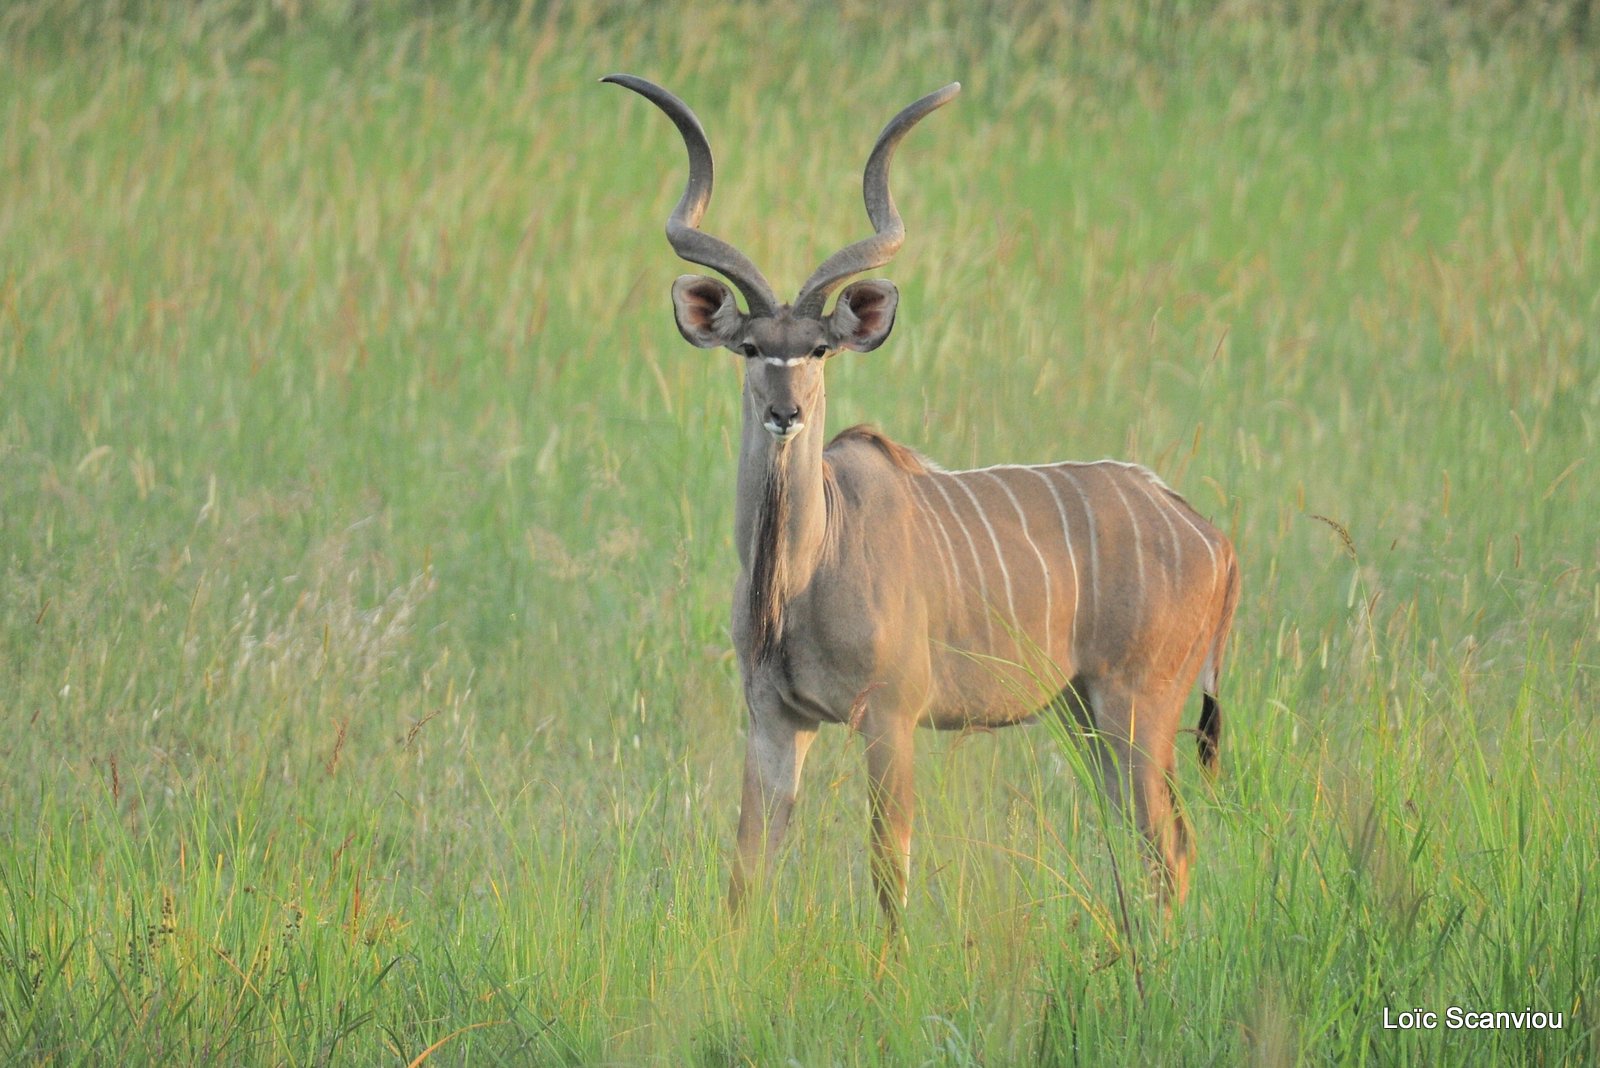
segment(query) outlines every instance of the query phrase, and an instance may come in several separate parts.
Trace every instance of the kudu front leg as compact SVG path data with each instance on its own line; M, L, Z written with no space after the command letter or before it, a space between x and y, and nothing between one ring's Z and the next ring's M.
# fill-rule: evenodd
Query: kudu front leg
M871 871L879 902L891 924L896 923L907 901L914 802L913 764L914 728L910 722L882 724L865 732L872 831Z
M729 886L729 906L737 914L753 884L765 877L786 829L795 799L805 756L816 734L816 725L798 719L782 711L760 712L752 710L746 756L737 841L737 854Z

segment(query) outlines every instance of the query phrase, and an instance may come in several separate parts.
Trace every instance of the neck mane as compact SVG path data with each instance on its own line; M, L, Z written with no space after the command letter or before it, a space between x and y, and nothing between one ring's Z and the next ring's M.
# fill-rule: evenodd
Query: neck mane
M751 626L751 660L759 664L771 659L781 642L784 620L784 607L789 593L788 540L793 476L784 451L775 451L768 467L757 509L749 562L748 609Z
M745 606L750 628L748 655L752 665L773 659L782 645L787 609L796 594L807 587L830 557L837 534L839 499L832 471L823 455L821 411L816 420L795 439L780 446L758 423L753 434L748 426L741 452L736 525L747 582Z

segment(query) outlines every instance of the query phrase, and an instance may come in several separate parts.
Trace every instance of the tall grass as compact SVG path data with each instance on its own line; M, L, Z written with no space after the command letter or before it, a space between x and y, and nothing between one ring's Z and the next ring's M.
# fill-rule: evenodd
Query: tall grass
M1095 1063L1571 1063L1600 1059L1600 788L1595 775L1600 546L1591 512L1600 429L1600 103L1588 6L1310 5L1287 17L1250 3L973 14L960 5L670 9L201 3L190 5L8 4L0 22L0 654L5 765L0 795L0 1044L8 1060L74 1063ZM904 302L892 342L831 369L838 425L868 419L948 465L1114 455L1149 463L1236 538L1246 588L1225 683L1224 776L1208 785L1185 755L1182 798L1201 843L1191 904L1168 924L1142 899L1119 921L1112 860L1138 861L1047 731L921 738L919 833L904 954L885 953L867 885L861 754L843 731L818 742L774 897L737 928L721 912L744 723L727 631L738 363L683 347L666 316L674 260L659 231L682 180L681 145L657 113L594 79L615 69L660 79L697 107L722 161L710 228L742 245L785 290L862 229L858 169L879 123L914 96L956 77L967 88L900 153L895 187L911 236L892 269ZM1450 1007L1562 1012L1561 1031L1386 1031L1383 1013Z

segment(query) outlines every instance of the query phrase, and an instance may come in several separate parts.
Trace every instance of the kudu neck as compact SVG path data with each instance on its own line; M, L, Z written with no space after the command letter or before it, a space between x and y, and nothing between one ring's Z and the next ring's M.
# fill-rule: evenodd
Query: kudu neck
M780 558L774 572L785 578L790 589L806 581L814 569L826 540L827 521L824 485L825 399L819 396L805 414L805 428L788 441L780 441L765 428L763 417L745 392L735 522L741 564L747 572L755 572L757 559L762 553L775 553Z

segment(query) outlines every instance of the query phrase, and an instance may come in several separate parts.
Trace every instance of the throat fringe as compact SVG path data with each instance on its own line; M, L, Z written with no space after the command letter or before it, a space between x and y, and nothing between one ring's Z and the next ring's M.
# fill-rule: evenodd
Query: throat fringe
M785 465L780 462L772 465L768 472L757 520L752 558L748 608L752 627L752 660L760 664L770 659L780 644L783 630L783 609L788 590L785 544L790 517L790 479Z

